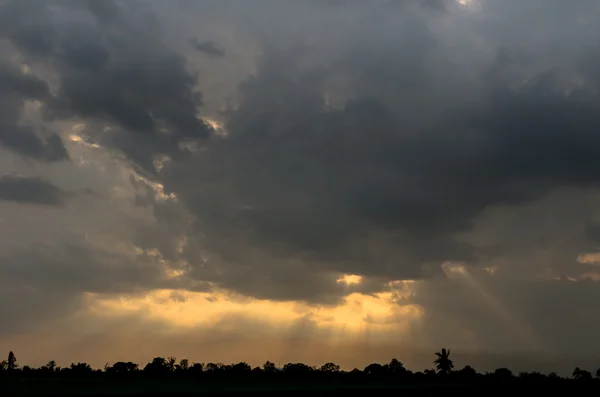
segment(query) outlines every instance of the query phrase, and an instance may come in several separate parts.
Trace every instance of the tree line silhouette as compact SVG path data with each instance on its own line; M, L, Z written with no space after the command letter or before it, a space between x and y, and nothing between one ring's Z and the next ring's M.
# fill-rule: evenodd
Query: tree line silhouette
M267 361L260 367L252 367L244 362L233 364L191 362L187 359L178 360L174 357L157 357L142 367L133 362L117 362L105 365L103 369L95 369L85 362L73 363L67 367L60 367L54 360L36 369L26 365L20 366L14 353L10 351L6 360L0 361L0 380L15 378L52 378L67 379L71 378L136 379L169 377L174 379L181 378L201 380L248 379L267 381L296 379L309 381L324 382L328 381L354 383L385 382L416 383L443 383L500 382L504 383L517 382L537 383L548 382L583 382L600 384L600 369L595 370L595 379L592 373L578 367L574 369L570 377L560 377L556 373L544 374L537 372L523 372L515 374L507 368L499 368L492 372L480 373L468 365L459 370L454 370L454 363L450 356L450 350L443 349L435 353L434 368L416 372L409 371L399 360L394 358L387 364L371 363L362 370L356 368L350 371L343 371L338 364L330 362L318 367L311 366L301 363L288 363L279 369L273 362Z

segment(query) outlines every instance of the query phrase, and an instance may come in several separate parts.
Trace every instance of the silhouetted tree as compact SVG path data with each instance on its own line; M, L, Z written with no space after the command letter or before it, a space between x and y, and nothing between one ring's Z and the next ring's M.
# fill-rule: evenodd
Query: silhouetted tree
M589 371L583 370L578 367L576 367L573 371L572 375L573 379L578 380L590 380L592 379L592 375Z
M202 374L204 367L202 363L193 363L190 367L188 371L189 373L194 375L196 376Z
M277 369L274 363L269 361L266 361L263 365L263 371L268 373L272 373L277 372Z
M220 363L207 363L205 367L206 372L213 373L220 372L226 369L226 367L224 364Z
M59 368L53 360L38 369L23 365L19 369L15 355L11 352L7 360L0 362L0 384L24 384L20 381L40 377L55 377L61 381L80 377L77 382L87 379L122 379L151 379L157 375L163 378L182 379L197 378L211 382L220 381L233 383L247 379L271 381L276 384L281 380L319 382L342 382L365 385L372 384L383 385L398 382L417 385L438 384L442 387L452 383L461 387L471 382L477 382L477 385L489 384L491 392L496 385L507 386L537 387L546 384L557 390L564 390L562 385L570 384L575 386L574 390L587 390L592 387L600 386L600 380L593 380L592 373L577 367L569 378L561 378L552 373L547 376L538 372L521 372L516 378L508 368L497 368L493 373L479 374L470 365L454 372L449 350L443 349L437 353L435 362L437 369L427 369L422 372L414 373L405 368L401 361L394 358L387 364L372 363L362 370L343 371L340 366L332 362L325 363L319 369L302 363L288 363L280 370L270 361L265 362L262 369L243 362L227 365L219 363L196 363L190 364L186 358L177 363L174 357L165 358L156 357L140 371L138 365L132 362L118 362L112 365L107 364L103 371L99 369L95 370L87 363L73 363L67 368ZM600 368L595 375L600 378ZM14 373L9 375L9 367Z
M468 365L467 364L464 368L454 373L461 379L466 380L471 380L476 378L477 377L477 373L475 369Z
M596 378L600 378L600 368L596 370L595 374Z
M385 373L385 369L381 364L377 363L373 363L365 367L363 371L367 374L373 376L379 376L384 374Z
M138 364L136 364L132 362L118 362L113 365L109 367L107 367L106 372L119 374L128 373L134 372L138 370Z
M89 364L80 362L76 364L72 363L70 366L70 370L74 373L79 375L80 374L88 374L92 372L93 370Z
M54 360L50 360L45 366L49 372L55 372L55 371L57 367L56 362Z
M166 361L166 368L167 368L169 372L171 372L175 371L176 367L176 361L177 361L176 357L172 357L171 355Z
M176 370L180 372L187 372L189 369L189 360L187 359L184 359L180 360L179 364L176 365Z
M533 371L535 372L523 372L519 373L519 378L525 382L536 383L536 384L542 381L546 378L543 374Z
M244 362L240 362L231 366L231 372L238 374L245 374L250 373L252 369L251 366Z
M507 368L497 368L492 375L497 378L500 379L509 379L513 377L513 375L512 371Z
M8 355L8 357L6 361L6 370L9 371L13 371L17 369L18 367L18 365L16 357L12 350L10 351Z
M435 364L439 374L449 374L452 370L454 366L453 361L449 358L450 354L450 350L443 349L439 352L434 353L438 357L434 360L434 364Z
M330 362L329 363L323 364L320 368L319 370L322 372L329 373L335 373L340 372L340 366L334 363Z
M404 364L395 358L394 357L388 365L387 364L387 369L390 374L395 375L404 375L408 373L409 372L404 366Z
M313 371L313 368L305 364L301 363L288 363L284 365L283 369L282 369L284 373L288 374L297 375L305 374L309 373Z
M435 378L437 375L436 371L433 369L425 369L423 372L424 375L428 378Z
M156 374L164 374L170 372L169 364L165 358L161 357L156 357L149 363L144 367L143 371L147 373Z

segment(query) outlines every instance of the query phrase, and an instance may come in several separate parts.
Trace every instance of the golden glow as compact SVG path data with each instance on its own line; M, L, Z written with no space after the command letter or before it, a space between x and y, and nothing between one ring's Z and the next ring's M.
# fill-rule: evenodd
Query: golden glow
M579 280L600 281L600 273L585 273L579 277Z
M468 274L466 268L463 264L455 262L445 262L440 266L442 267L442 271L450 278L461 276L464 276Z
M415 305L408 305L400 306L394 302L394 297L392 293L381 293L371 296L358 293L353 293L346 297L343 304L333 308L321 308L315 313L320 325L330 326L334 328L338 327L342 327L347 331L354 332L362 330L366 328L396 328L409 325L409 320L413 320L420 317L422 313L421 309Z
M209 118L202 118L203 122L213 129L216 134L222 136L227 136L227 133L224 127L223 123L217 120Z
M221 129L223 128L222 124L214 119L206 118L205 117L204 122L207 124L212 128L216 130Z
M596 252L597 253L587 253L579 255L577 259L579 263L586 264L600 264L600 253Z
M169 201L167 200L177 201L176 195L172 192L168 194L164 193L164 185L146 178L134 172L133 177L136 181L140 181L149 186L153 190L155 194L155 198L160 201Z
M389 282L388 281L388 286L396 289L405 288L416 282L415 280L394 280Z
M265 323L274 327L284 327L304 318L310 318L321 328L348 333L360 333L369 328L382 330L392 328L396 330L409 325L411 320L419 319L423 311L415 305L400 305L394 303L394 293L383 293L372 296L354 293L345 297L343 303L335 307L310 305L300 302L280 302L247 298L241 299L224 290L215 289L215 292L192 292L180 290L165 290L155 290L143 296L134 296L106 297L99 294L87 294L88 305L96 316L119 316L135 314L142 314L152 320L164 321L176 327L200 328L204 326L211 327L225 319L237 316Z
M255 300L240 302L229 298L225 293L200 293L171 290L157 290L140 297L103 298L99 295L90 295L92 311L101 316L143 313L152 319L162 320L179 327L193 327L212 326L228 315L237 314L260 319L273 325L300 318L303 314L295 309L295 303L275 302L264 300ZM172 299L177 295L184 299Z
M78 134L74 133L69 136L69 140L73 143L79 144L86 147L95 149L99 149L101 147L97 144L88 142ZM79 124L74 127L79 127L80 125L82 130L83 128L83 124Z
M178 279L186 273L186 269L190 267L187 262L181 260L176 263L170 263L165 259L158 249L143 249L137 246L133 246L133 253L138 256L145 255L151 258L156 261L162 266L164 277L167 279ZM182 244L180 250L183 246Z
M337 279L337 283L348 285L353 285L360 284L362 281L362 276L350 274L346 274Z

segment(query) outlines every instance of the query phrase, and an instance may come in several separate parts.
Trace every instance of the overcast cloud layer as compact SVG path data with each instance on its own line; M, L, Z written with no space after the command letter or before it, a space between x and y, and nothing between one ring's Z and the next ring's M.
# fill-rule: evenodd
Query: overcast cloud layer
M575 356L591 361L590 352L600 349L600 289L599 158L600 133L600 4L595 1L529 0L413 1L257 0L143 1L9 0L0 2L0 310L0 348L14 341L25 347L39 329L68 327L75 340L84 332L75 318L92 315L87 297L139 297L157 290L176 290L171 300L184 304L188 293L226 294L234 299L298 303L310 308L340 306L351 292L374 296L393 291L393 306L420 308L414 321L397 312L385 318L364 316L363 323L407 323L397 347L427 349L446 347L469 352L485 363L484 353L515 354L505 365ZM110 327L109 347L122 344L133 323L143 330L147 321L140 312ZM173 347L174 330L146 338L154 344ZM266 329L245 319L228 319L243 330ZM337 280L346 273L363 277L359 284L345 285ZM358 345L352 363L375 357ZM187 335L227 327L223 320ZM245 334L224 336L243 344ZM333 350L328 361L347 360ZM297 355L278 352L293 361ZM262 358L247 348L247 356ZM144 348L132 347L134 357Z

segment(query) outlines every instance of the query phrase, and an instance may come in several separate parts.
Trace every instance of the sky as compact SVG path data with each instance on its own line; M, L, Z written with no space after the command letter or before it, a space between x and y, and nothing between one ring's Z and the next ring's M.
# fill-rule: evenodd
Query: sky
M313 366L333 361L348 369L397 358L413 371L433 367L434 351L450 348L458 369L468 364L482 371L501 367L569 373L575 365L595 370L600 364L600 202L600 45L600 5L597 1L529 0L195 0L1 0L0 11L0 352L13 350L21 363L37 366L55 359L60 366L83 360L98 368L115 361L149 362L155 356L174 356L200 362L304 362Z

